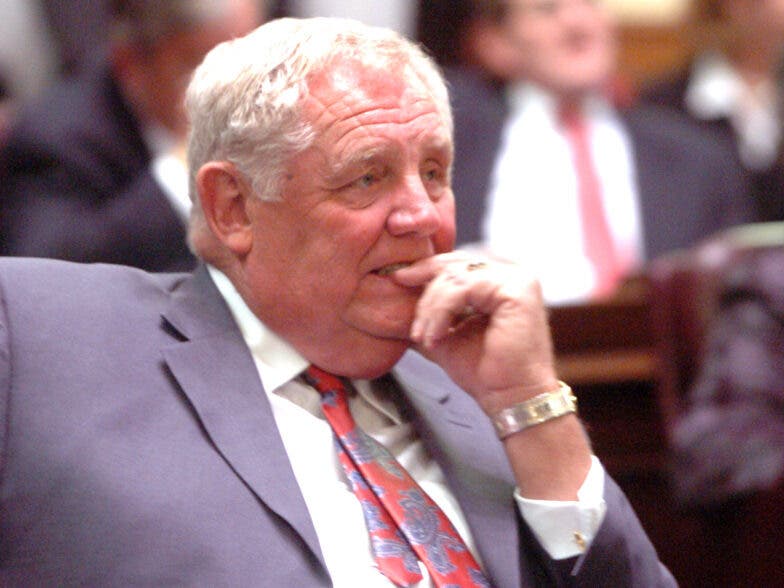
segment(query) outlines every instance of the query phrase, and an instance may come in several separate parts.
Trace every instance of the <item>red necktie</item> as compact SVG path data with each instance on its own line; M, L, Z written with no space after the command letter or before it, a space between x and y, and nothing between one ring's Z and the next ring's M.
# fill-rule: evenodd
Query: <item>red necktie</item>
M322 395L322 409L336 436L339 458L355 494L361 503L369 533L374 557L381 572L398 586L407 586L422 580L416 559L423 561L437 586L490 588L490 584L457 532L441 510L408 473L382 445L358 428L349 411L346 388L339 378L312 365L304 374L305 380Z
M559 111L559 119L571 149L577 177L580 212L586 256L594 268L596 279L594 294L600 296L611 294L619 284L623 276L623 269L607 219L602 200L601 186L595 168L590 148L588 128L585 120L577 108L564 107Z

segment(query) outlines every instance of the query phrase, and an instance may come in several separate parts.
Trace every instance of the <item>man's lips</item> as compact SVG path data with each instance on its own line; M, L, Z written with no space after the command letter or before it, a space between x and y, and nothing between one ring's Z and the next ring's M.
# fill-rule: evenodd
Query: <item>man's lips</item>
M412 264L409 262L398 262L383 267L372 272L380 276L387 276L391 274L400 269L406 268Z

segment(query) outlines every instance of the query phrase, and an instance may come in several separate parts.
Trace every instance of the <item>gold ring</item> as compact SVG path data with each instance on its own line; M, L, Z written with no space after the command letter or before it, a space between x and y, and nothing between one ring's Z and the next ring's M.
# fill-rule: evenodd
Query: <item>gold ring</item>
M466 267L467 271L473 271L484 268L487 264L484 262L479 261L481 262L473 262L469 263Z
M461 311L458 315L459 319L462 320L467 319L479 313L472 305L465 305Z

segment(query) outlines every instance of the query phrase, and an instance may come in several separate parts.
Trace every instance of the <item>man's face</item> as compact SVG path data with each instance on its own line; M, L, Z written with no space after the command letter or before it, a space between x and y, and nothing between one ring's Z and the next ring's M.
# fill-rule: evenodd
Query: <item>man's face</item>
M311 92L304 105L305 118L312 123L316 137L312 146L289 161L280 201L255 201L251 206L255 241L245 265L243 296L257 315L270 327L292 343L306 358L328 370L351 377L373 376L388 370L408 347L408 333L420 291L397 285L386 272L395 267L450 250L454 243L454 204L448 176L452 155L451 133L423 86L408 87L393 70L367 70L351 62L343 62L309 81Z
M509 41L517 50L520 77L531 81L556 94L565 96L578 95L599 89L609 80L616 66L616 42L610 17L601 0L514 0L511 4L504 26Z

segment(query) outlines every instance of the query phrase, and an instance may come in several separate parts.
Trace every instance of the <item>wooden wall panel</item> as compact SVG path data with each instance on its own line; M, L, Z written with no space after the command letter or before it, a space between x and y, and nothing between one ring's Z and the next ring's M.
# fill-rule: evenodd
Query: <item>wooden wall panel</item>
M622 24L619 29L619 69L622 76L635 87L662 76L684 64L695 49L697 36L693 28L683 24L655 25L631 24Z

